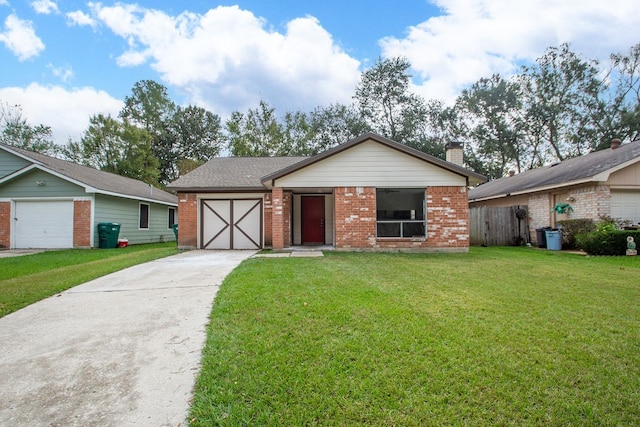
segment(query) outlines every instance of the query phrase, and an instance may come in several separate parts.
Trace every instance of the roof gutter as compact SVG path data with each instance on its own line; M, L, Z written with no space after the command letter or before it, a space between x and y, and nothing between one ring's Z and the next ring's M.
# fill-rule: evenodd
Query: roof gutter
M597 175L586 179L577 180L561 184L562 185L551 185L539 187L535 187L513 192L505 193L500 193L500 194L470 199L469 198L469 202L476 202L492 200L506 197L524 195L532 193L542 192L550 190L573 186L593 182L600 182L600 179L594 179L599 176Z

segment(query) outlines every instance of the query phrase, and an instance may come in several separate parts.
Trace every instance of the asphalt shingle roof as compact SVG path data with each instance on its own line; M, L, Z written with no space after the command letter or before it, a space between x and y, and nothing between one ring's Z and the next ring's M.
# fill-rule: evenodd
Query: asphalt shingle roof
M142 199L173 204L177 204L177 196L157 188L152 187L148 184L141 181L111 173L102 171L45 155L15 147L0 144L1 147L19 154L48 169L61 175L90 187L94 188L102 192Z
M640 157L640 140L619 146L616 150L608 149L598 151L550 165L531 170L509 177L505 177L491 181L470 190L468 199L475 200L489 198L509 194L522 193L528 190L533 191L539 188L559 186L578 181L583 181Z
M234 189L240 190L259 189L265 188L261 181L262 177L269 175L306 159L308 157L221 157L212 159L203 165L173 182L167 187L176 190L190 190L205 189L210 190L223 189L228 191Z

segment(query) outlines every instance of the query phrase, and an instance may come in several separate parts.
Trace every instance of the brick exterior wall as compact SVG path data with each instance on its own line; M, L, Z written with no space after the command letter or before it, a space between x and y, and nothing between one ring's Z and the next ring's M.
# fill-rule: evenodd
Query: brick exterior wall
M276 187L272 189L272 245L273 249L278 250L284 248L284 238L283 199L284 195L282 187Z
M376 245L376 191L374 187L338 187L334 189L335 207L334 219L335 225L335 245L336 249L347 249L374 248Z
M89 248L92 246L91 241L91 233L92 221L91 212L92 202L89 200L76 200L74 203L73 240L73 244L74 248Z
M568 201L574 210L567 215L560 215L552 213L553 203L553 193L538 193L529 196L528 204L529 218L529 229L533 242L537 244L537 237L536 228L538 228L556 225L556 221L564 219L580 219L585 218L592 219L596 221L603 217L608 217L611 213L611 195L609 186L600 185L592 186L575 187L568 190L564 193L575 200Z
M10 248L10 236L11 214L11 202L0 202L0 249L6 248Z
M461 252L468 251L469 243L469 224L468 195L465 187L430 187L426 189L427 213L427 238L397 239L376 237L376 189L372 187L339 187L334 189L335 205L335 247L339 250L372 250L428 252L443 251Z
M273 210L272 203L272 196L270 193L266 193L263 198L263 222L264 244L265 247L270 247L273 245L272 228L273 215L272 214Z
M453 250L457 249L468 250L469 244L469 219L468 196L466 187L452 187L444 186L442 187L431 187L427 188L427 238L426 247L433 249L444 249Z
M178 208L178 249L193 249L197 248L198 217L197 213L198 203L196 194L190 193L179 193L178 196L179 201Z

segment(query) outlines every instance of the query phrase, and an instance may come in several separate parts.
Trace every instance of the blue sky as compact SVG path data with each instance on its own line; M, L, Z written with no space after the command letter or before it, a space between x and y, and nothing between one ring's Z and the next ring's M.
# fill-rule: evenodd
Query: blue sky
M264 99L280 111L306 110L336 102L349 103L360 74L379 57L406 56L413 65L414 91L425 97L452 101L461 90L481 78L497 72L507 76L517 72L519 65L535 60L548 47L567 42L586 57L601 60L605 67L609 53L625 52L640 41L637 25L640 3L636 0L436 0L350 0L156 1L93 2L53 0L0 0L0 101L20 105L29 123L51 125L57 142L79 139L91 115L103 113L117 114L136 80L153 79L167 86L173 100L179 104L198 104L226 118L233 110L245 111Z

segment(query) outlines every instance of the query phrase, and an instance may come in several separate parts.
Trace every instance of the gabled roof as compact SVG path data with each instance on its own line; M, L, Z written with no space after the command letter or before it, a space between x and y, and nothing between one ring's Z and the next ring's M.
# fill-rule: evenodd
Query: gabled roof
M19 170L0 179L0 185L21 175L33 169L39 169L57 176L85 188L87 193L97 193L173 205L177 205L177 196L149 185L141 181L88 167L16 147L0 144L0 149L24 159L32 163L31 165Z
M264 191L265 188L261 181L262 177L283 169L308 158L306 157L221 157L213 158L203 165L172 182L168 187L176 191L190 192L195 191Z
M368 133L314 156L310 157L238 157L214 158L200 167L176 180L167 187L180 192L203 191L263 191L270 186L272 181L299 170L369 140L373 140L379 143L467 178L473 183L486 182L486 177L449 162L440 159L391 140L372 133Z
M621 145L618 149L607 149L590 153L585 155L524 172L510 177L504 177L484 184L469 191L470 202L528 193L590 182L606 182L611 173L640 161L640 140Z
M262 178L262 183L266 183L282 177L325 159L342 152L366 141L371 140L411 156L440 167L449 171L468 178L470 183L475 184L485 182L486 178L482 175L464 168L453 163L448 162L405 145L373 133L366 133L359 137L325 151L315 156L307 158L286 168L267 175Z

